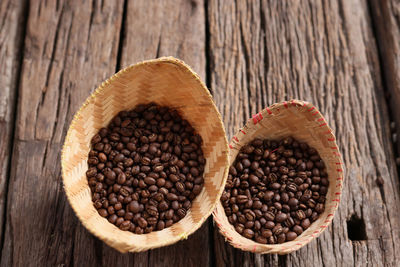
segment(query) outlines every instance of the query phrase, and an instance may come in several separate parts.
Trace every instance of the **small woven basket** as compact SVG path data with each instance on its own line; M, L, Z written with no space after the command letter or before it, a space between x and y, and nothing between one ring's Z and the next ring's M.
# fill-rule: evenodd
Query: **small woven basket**
M74 117L67 134L62 153L62 173L65 191L69 201L78 217L86 228L109 245L122 252L138 252L175 243L196 231L209 216L219 201L227 178L228 170L228 144L221 118L206 87L199 77L182 61L170 57L147 61L126 68L115 74L101 85L86 101ZM167 106L177 109L184 119L188 120L194 128L203 138L203 150L206 161L204 176L204 187L201 193L193 200L191 208L183 219L162 231L156 231L146 234L138 235L128 231L123 231L100 216L94 207L91 198L91 193L85 173L88 168L87 160L92 136L96 134L100 128L107 126L110 121L119 111L132 109L138 104L143 104L153 102L163 106Z
M233 163L241 147L256 138L276 140L291 136L300 141L306 142L317 150L325 163L327 169L329 182L330 182L325 203L325 210L320 216L310 227L294 240L286 243L270 245L261 244L246 238L239 234L229 222L221 203L219 202L213 214L215 222L218 226L220 231L233 246L242 250L257 253L271 253L286 254L299 249L321 234L330 224L339 205L343 181L343 167L340 153L331 129L319 111L312 104L296 100L275 104L255 115L249 120L243 128L239 130L230 143L230 165Z

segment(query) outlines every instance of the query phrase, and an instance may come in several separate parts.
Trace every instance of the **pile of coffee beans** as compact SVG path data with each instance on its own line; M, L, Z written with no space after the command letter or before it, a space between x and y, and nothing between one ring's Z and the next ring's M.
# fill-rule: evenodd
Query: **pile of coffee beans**
M152 104L138 105L133 110L120 112L110 123L107 128L103 128L92 138L88 161L89 168L86 174L91 191L94 205L100 215L106 218L122 230L128 230L137 234L141 234L166 228L185 217L192 202L201 191L204 184L203 174L206 161L201 148L202 142L201 136L195 132L189 122L183 119L176 110Z
M314 222L325 209L325 201L329 183L325 166L318 153L315 149L290 137L277 141L256 139L242 147L229 171L227 183L221 199L222 204L229 221L242 236L263 244L275 244L294 240Z

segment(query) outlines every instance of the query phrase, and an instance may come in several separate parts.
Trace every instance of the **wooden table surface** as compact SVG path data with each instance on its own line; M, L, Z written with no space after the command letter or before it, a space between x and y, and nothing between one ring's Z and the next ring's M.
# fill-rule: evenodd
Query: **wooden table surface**
M70 1L22 1L0 0L0 234L1 266L261 266L398 266L400 259L400 190L397 164L400 146L396 139L400 132L400 2L396 0L345 0L281 1L269 0L251 1L200 0ZM74 214L64 194L60 169L60 151L72 116L91 92L105 79L123 67L139 61L169 55L177 57L188 63L206 82L222 115L229 138L253 114L275 102L295 98L311 102L319 108L335 131L346 169L342 201L331 226L318 238L302 249L289 255L258 255L237 250L225 242L210 218L201 229L184 241L171 246L136 254L121 254L94 237L82 225Z

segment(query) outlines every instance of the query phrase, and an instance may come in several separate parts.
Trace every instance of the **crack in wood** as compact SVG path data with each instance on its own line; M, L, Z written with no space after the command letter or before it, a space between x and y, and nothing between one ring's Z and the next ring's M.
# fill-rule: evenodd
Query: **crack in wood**
M123 48L124 40L126 32L127 17L128 9L128 0L124 0L123 5L123 9L121 22L119 34L118 47L117 55L116 68L116 72L120 70L122 66L121 65L122 52Z
M29 3L26 1L21 1L19 5L12 6L16 9L11 9L11 1L9 1L7 5L6 12L17 12L17 21L7 20L8 16L4 14L4 22L1 26L0 29L5 29L6 21L18 25L15 29L15 33L7 32L3 32L4 34L11 35L15 34L15 38L10 42L14 43L16 48L14 53L9 54L14 58L15 66L11 69L15 70L11 74L10 80L16 86L11 86L10 89L15 92L13 98L11 93L11 100L10 107L11 111L9 117L9 127L5 127L2 131L5 131L8 136L8 140L4 140L4 144L0 139L0 146L5 145L6 147L0 147L5 153L9 153L8 157L4 159L6 163L4 178L0 173L0 178L4 180L4 188L0 190L3 191L1 198L2 198L1 209L1 218L0 251L0 264L2 267L2 256L5 239L5 233L7 220L10 219L9 213L7 212L8 202L9 184L12 168L11 169L13 158L13 145L15 140L16 130L16 124L15 119L17 112L17 106L18 96L21 74L21 69L23 61L24 39L26 33L28 17ZM4 119L4 123L8 123L6 116ZM0 38L2 32L0 30Z

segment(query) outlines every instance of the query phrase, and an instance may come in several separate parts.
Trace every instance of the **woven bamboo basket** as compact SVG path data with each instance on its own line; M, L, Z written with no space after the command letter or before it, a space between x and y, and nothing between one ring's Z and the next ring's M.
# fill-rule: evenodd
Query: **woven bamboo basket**
M220 231L224 236L233 246L242 250L257 253L271 253L286 254L299 249L321 234L330 224L339 205L343 181L343 168L341 156L332 131L323 117L316 107L309 103L297 100L291 100L291 101L275 104L265 109L251 118L242 129L239 130L232 140L229 146L230 150L229 156L231 165L234 161L241 147L256 138L276 140L291 136L300 141L306 142L317 150L325 163L327 168L329 183L330 181L325 204L325 211L320 216L310 227L294 240L286 243L270 245L261 244L246 238L236 232L234 228L229 222L221 203L219 202L213 214L215 222L218 226Z
M86 101L76 114L69 128L62 152L62 173L65 190L69 201L78 217L86 228L103 241L121 252L137 252L172 244L187 237L198 229L211 214L219 200L227 178L228 170L228 144L221 118L206 87L199 77L182 61L169 57L142 62L123 69L104 82ZM160 105L167 106L177 109L184 119L188 120L194 128L203 138L203 150L206 161L204 176L204 186L202 192L193 200L191 208L183 219L168 228L146 234L138 235L128 231L123 231L100 216L94 207L91 198L91 193L85 173L88 168L87 160L92 136L96 134L101 127L106 127L110 121L119 111L133 109L137 104L154 102Z

